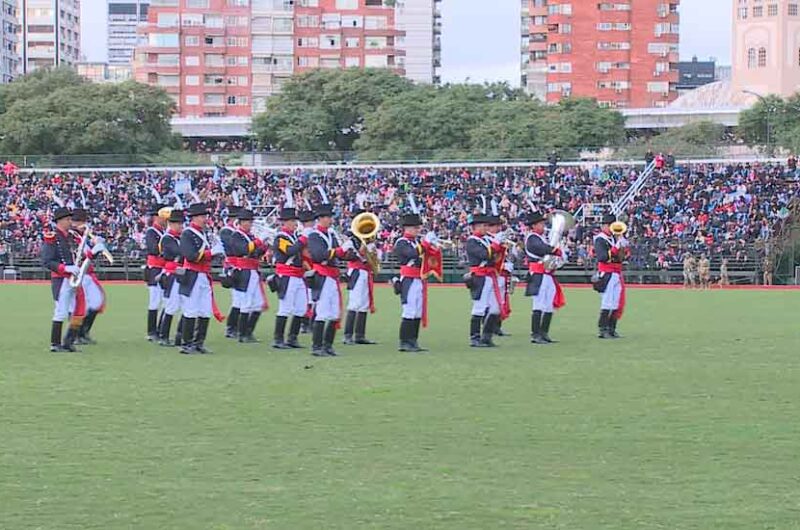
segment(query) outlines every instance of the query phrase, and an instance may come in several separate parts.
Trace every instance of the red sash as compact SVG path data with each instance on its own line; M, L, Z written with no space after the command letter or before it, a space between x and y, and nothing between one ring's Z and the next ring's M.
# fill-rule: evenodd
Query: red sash
M606 273L615 273L619 275L621 290L618 309L615 311L614 316L617 320L621 320L623 314L626 301L626 290L624 282L624 278L622 272L622 263L610 263L598 262L598 268L599 272Z
M146 262L147 267L154 268L164 268L166 261L162 256L154 255L147 255Z
M231 258L234 267L243 270L260 270L260 265L259 260L255 258L243 257L239 257L237 258Z
M304 271L302 267L297 267L279 263L275 264L275 272L280 276L285 276L299 278L304 278Z
M337 288L338 300L339 298L340 316L343 308L343 302L340 282L339 281L339 270L337 267L327 266L322 264L314 263L313 266L313 270L318 274L325 277L330 278L334 281ZM340 325L340 321L336 321L335 325L335 329L339 329Z
M197 263L184 260L183 266L188 270L194 271L200 273L205 274L208 280L211 289L212 307L213 317L219 322L223 322L226 318L219 309L215 299L215 296L213 286L213 279L211 275L211 266L210 262L205 262Z
M546 270L542 262L533 262L529 264L529 272L533 274L544 274L551 277L555 286L555 295L553 301L553 306L556 310L566 305L566 299L562 288L560 284L557 280L552 271Z
M428 324L428 281L422 278L421 269L417 267L401 266L400 271L401 277L403 277L422 280L422 287L423 303L421 324L423 328L427 328Z
M491 279L495 298L501 311L501 319L506 319L509 315L507 306L503 302L503 297L501 296L497 274L494 266L490 266L486 267L470 267L470 271L473 275L481 277L486 277Z
M174 273L178 267L178 263L174 261L167 261L164 266L164 270L167 275L174 274Z
M375 313L376 309L374 301L374 276L372 268L366 263L361 262L360 260L356 260L348 262L348 268L363 271L367 273L368 283L368 292L370 313Z

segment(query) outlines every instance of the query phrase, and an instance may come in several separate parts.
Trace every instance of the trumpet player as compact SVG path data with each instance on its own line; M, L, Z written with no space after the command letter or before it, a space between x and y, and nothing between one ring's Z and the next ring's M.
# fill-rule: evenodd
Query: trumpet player
M84 292L86 304L86 314L84 318L76 340L76 344L95 344L94 340L89 336L97 315L103 313L105 306L105 293L101 284L95 273L94 265L90 263L80 282ZM89 228L87 224L88 214L85 209L73 209L72 214L72 230L76 241L79 246L84 236L88 237L86 245L94 245L91 250L86 246L83 259L94 260L96 252L106 250L102 238L94 236L88 232Z
M554 269L548 267L546 262L548 256L562 257L562 249L552 246L545 237L546 217L539 213L533 213L528 216L526 222L531 231L525 239L525 250L528 261L529 275L526 296L533 297L531 324L531 342L535 344L547 344L557 342L550 338L549 333L554 311L565 304L563 292L560 285L553 274Z
M275 290L279 299L274 331L273 349L294 349L301 348L298 338L302 325L307 316L310 299L305 280L304 254L309 236L313 230L310 226L297 233L298 217L295 208L283 207L279 214L279 220L283 223L273 242L273 253L275 265ZM286 327L290 317L288 340L284 340Z
M598 269L593 288L602 295L599 322L599 338L604 339L620 338L616 330L618 321L621 317L625 306L625 288L622 274L623 264L629 253L624 235L627 229L625 224L617 221L615 216L607 213L602 220L601 232L594 237L594 251L597 262Z
M159 250L159 243L164 233L167 215L161 215L162 205L156 204L149 209L148 214L150 218L150 224L145 232L146 265L144 272L144 278L148 288L149 297L147 319L147 340L158 341L158 313L162 306L163 291L158 283L163 270L164 263Z
M306 286L307 302L307 307L305 316L301 320L301 324L300 333L306 334L311 332L311 324L315 311L310 285L309 276L305 276L304 282ZM300 225L298 228L299 233L295 235L308 237L314 228L315 218L313 210L309 209L299 211L298 216ZM302 266L306 275L313 274L313 263L306 245L302 252Z
M76 352L74 345L85 310L85 302L81 288L73 288L70 284L70 278L79 276L80 268L75 265L75 252L76 248L72 237L69 232L71 225L71 213L67 208L61 207L54 211L55 230L43 233L43 243L40 255L42 266L51 273L51 286L55 304L51 327L50 352ZM63 323L69 318L72 314L68 330L62 341Z
M268 248L265 242L254 236L251 232L255 216L253 212L245 209L240 209L237 214L238 226L235 232L230 236L227 247L226 255L233 267L232 278L233 297L237 299L239 308L238 323L238 340L242 343L251 343L258 342L254 336L254 331L261 314L268 308L268 304L260 269L261 261Z
M182 338L183 316L178 324L176 337L174 343L170 339L171 327L174 316L181 310L180 282L180 275L186 271L181 269L182 257L180 250L180 240L185 218L183 210L177 209L172 209L168 221L168 228L162 237L159 244L161 255L164 260L164 270L161 280L161 284L164 294L164 313L159 328L160 339L159 344L164 347L181 346Z
M347 264L347 279L348 301L344 332L344 345L371 345L376 343L366 338L366 329L368 313L375 313L374 296L374 267L370 260L377 260L375 240L365 243L351 231L347 234L357 251L352 253L351 258ZM353 213L354 217L364 214L365 210L358 208Z
M472 302L470 325L470 347L487 348L496 346L492 339L500 322L503 311L503 301L495 263L507 240L505 232L500 231L492 236L488 236L487 229L490 218L483 214L475 213L471 221L472 235L466 240L466 251L469 268L466 284L470 291Z
M234 268L230 244L230 239L237 229L236 220L240 207L232 205L228 207L228 217L219 231L219 237L225 252L225 256L222 273L220 279L221 286L226 289L231 289L233 285L233 276ZM240 310L240 298L234 290L231 297L231 306L226 321L226 326L225 337L232 339L239 338L238 330L238 326Z

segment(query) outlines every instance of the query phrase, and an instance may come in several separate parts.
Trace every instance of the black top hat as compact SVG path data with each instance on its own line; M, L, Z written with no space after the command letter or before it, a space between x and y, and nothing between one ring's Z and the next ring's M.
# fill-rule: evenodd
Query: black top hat
M183 210L177 209L173 209L170 214L170 217L168 218L168 222L173 223L181 223L185 222L185 215Z
M602 219L602 224L604 225L613 223L617 221L616 216L613 214L605 214Z
M188 209L186 213L189 218L197 216L206 215L210 215L206 203L196 203L191 205Z
M301 222L309 222L314 220L314 212L311 210L302 210L298 213L298 217Z
M316 208L314 212L315 218L325 217L329 217L333 215L333 209L330 204L321 204Z
M406 214L402 216L401 222L402 226L421 226L422 222L421 217L417 214Z
M249 210L242 208L237 211L237 219L241 221L249 221L254 220L255 217L253 212Z
M299 219L296 210L293 208L282 208L279 213L278 219L282 221L293 220Z
M498 216L491 215L486 217L486 222L491 225L501 225L502 223L501 217L499 216Z
M73 221L84 222L88 220L88 214L86 210L82 208L77 208L72 210L71 216Z
M472 219L471 217L470 223L471 225L488 223L491 216L487 216L483 214L473 214Z
M243 208L239 206L231 205L232 206L228 206L228 213L229 217L236 217L238 214Z
M64 218L69 217L71 217L72 213L68 208L62 207L58 207L54 212L54 220L57 221Z
M527 215L524 222L528 225L532 225L537 224L546 220L546 217L539 212L532 212Z
M361 214L366 212L366 210L361 207L357 207L352 210L351 215L354 217Z
M147 215L152 216L156 216L158 215L160 210L166 206L158 203L154 203L148 208Z

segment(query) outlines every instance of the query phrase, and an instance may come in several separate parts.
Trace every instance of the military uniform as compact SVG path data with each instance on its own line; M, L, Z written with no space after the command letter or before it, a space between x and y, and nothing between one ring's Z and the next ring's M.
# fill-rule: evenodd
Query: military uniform
M76 351L74 345L82 319L85 313L85 302L81 287L75 288L70 286L70 277L79 273L79 269L75 264L75 259L74 255L76 248L73 238L66 228L62 229L57 226L54 231L45 233L40 258L43 267L51 273L51 289L55 304L51 328L51 352ZM60 208L55 211L54 221L58 221L71 217L71 212L65 208ZM70 314L72 318L69 328L62 342L63 323L70 318Z
M467 286L470 291L472 302L470 325L470 346L475 347L495 347L492 338L500 322L503 309L503 298L500 288L496 266L497 257L502 251L503 247L502 242L483 234L473 233L466 241L466 250L469 273L467 277ZM487 222L490 219L483 215L475 215L472 220L473 225Z
M393 251L400 266L400 278L395 287L399 292L401 303L401 321L399 335L399 350L407 352L420 352L428 350L419 346L418 340L421 325L427 325L427 282L422 276L423 261L426 252L430 247L430 243L406 231L395 243ZM420 216L416 214L407 214L402 217L402 226L407 227L420 227L422 223Z
M542 233L532 232L525 238L525 250L528 261L529 275L526 296L532 297L531 342L537 344L545 344L554 342L549 335L549 331L554 311L564 306L565 302L563 291L552 271L547 269L544 262L547 256L561 256L561 250L550 245ZM540 214L532 214L526 222L531 227L543 222L546 218Z
M336 356L333 345L341 316L342 306L342 296L339 280L339 262L347 257L349 251L353 249L352 244L346 241L340 242L334 231L318 224L308 237L308 246L315 273L312 286L312 298L315 303L316 313L313 330L313 339L312 354L316 356ZM323 205L315 211L316 218L332 216L332 210L329 205Z
M710 262L704 254L698 262L698 275L702 289L708 289L710 285Z
M306 245L302 252L302 265L306 275L304 279L306 290L308 304L305 316L301 320L301 333L310 333L311 324L315 311L310 286L311 282L308 275L313 273L313 263ZM299 229L296 235L298 237L302 236L306 230L309 234L311 232L305 229L313 229L314 223L314 214L312 210L301 210L298 214L299 221L302 225L302 229Z
M696 262L694 258L690 253L684 256L683 265L684 287L695 287L696 283Z
M277 349L301 348L298 342L298 336L307 313L311 297L306 285L305 276L306 269L303 265L303 255L308 240L307 236L300 231L293 233L284 226L278 233L273 243L273 257L275 265L275 288L279 301L276 319L273 346ZM282 208L278 219L285 222L297 219L296 211L291 208ZM284 341L286 325L291 316L291 322L287 341ZM310 235L311 229L305 230Z
M183 260L184 273L180 285L181 302L184 318L181 354L210 353L204 346L210 319L213 316L219 320L224 319L219 313L215 303L212 283L211 270L212 255L218 252L223 253L222 249L211 249L204 227L194 223L194 217L209 215L204 204L193 204L186 213L193 222L183 230L180 240L180 249Z
M87 245L84 251L84 259L91 260L81 282L86 302L86 314L84 318L76 340L76 344L93 344L94 340L89 336L97 316L105 311L106 297L105 292L96 274L94 265L92 261L96 258L95 251L99 248L91 248L92 245L101 244L103 249L105 249L102 239L96 236L91 241L87 241ZM80 246L84 233L89 227L85 224L88 219L88 213L82 209L74 209L72 215L73 227L72 231L76 246ZM84 223L82 226L76 223Z
M370 345L375 343L366 338L366 329L368 313L375 313L374 296L374 272L368 261L364 252L369 252L360 239L351 233L347 233L354 247L359 250L354 252L347 264L347 280L348 300L344 334L344 344L353 344ZM359 211L353 214L358 215Z
M162 205L154 205L147 214L152 218L156 218L146 230L144 239L145 243L146 261L144 272L144 278L147 285L149 294L147 324L147 334L148 340L154 341L158 340L158 313L162 306L163 298L163 291L159 284L159 280L163 270L164 263L159 250L159 243L164 233L164 227L158 217Z
M234 267L231 259L232 255L230 247L230 238L236 231L236 226L234 220L239 211L239 207L231 206L228 210L229 217L225 224L219 231L219 237L225 252L225 256L221 278L221 285L227 289L231 289L233 285L233 277ZM225 338L238 338L238 317L240 313L241 302L240 296L234 288L231 294L231 307L226 322L226 327Z
M261 314L268 306L267 299L261 275L260 266L263 257L267 250L266 244L248 232L244 231L240 226L229 238L226 255L234 267L232 272L234 298L238 298L239 305L238 328L239 342L255 342L254 331ZM239 211L237 216L240 222L245 221L252 221L254 217L253 212L244 209Z
M183 316L179 322L175 343L170 342L170 334L173 317L181 310L180 275L186 271L181 268L183 259L180 248L181 230L169 228L162 237L159 244L161 255L164 260L164 271L161 280L164 296L164 315L161 320L160 329L160 345L169 347L182 344L182 338ZM185 219L183 210L173 209L170 215L168 223L183 223Z
M730 285L729 273L728 266L728 261L726 257L722 262L720 268L720 286L726 286Z
M597 279L594 283L595 290L601 294L601 309L599 321L599 338L606 339L619 337L616 331L617 323L621 317L625 306L625 287L622 273L623 263L629 252L611 235L610 230L605 229L594 237L594 251L598 266ZM607 226L617 219L610 215L603 218L603 224Z

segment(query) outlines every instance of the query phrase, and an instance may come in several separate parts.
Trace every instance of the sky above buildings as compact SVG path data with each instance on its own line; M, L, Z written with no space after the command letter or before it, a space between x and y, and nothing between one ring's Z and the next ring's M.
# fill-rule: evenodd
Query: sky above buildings
M517 85L520 79L520 0L443 0L442 76L444 81L458 82L468 79L474 82L489 80L505 80ZM681 57L689 60L694 54L703 60L715 56L720 64L730 64L732 0L681 0ZM88 61L106 61L106 0L82 0L82 50Z

